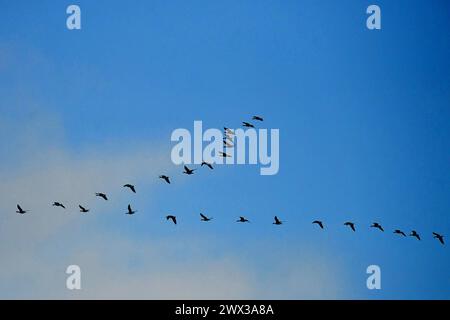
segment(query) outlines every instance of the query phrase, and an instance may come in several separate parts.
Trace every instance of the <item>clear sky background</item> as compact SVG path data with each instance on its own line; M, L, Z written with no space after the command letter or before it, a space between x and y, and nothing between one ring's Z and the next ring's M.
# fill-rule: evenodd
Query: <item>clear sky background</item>
M450 5L449 1L142 1L0 1L0 254L0 298L236 298L301 299L305 298L412 299L450 298L450 243L442 246L430 235L434 231L450 236ZM213 171L203 168L187 178L170 160L172 130L179 128L192 129L194 120L202 120L205 128L237 127L255 114L265 117L261 127L280 129L280 172L274 176L260 176L258 166L217 166ZM70 291L65 288L65 268L72 263L82 267L82 291ZM82 8L82 31L66 30L66 7L74 2ZM382 290L366 289L366 267L374 263L382 267ZM366 28L366 7L378 3L382 13L382 30L371 31ZM401 238L391 233L396 228L419 231L423 239ZM180 224L173 226L163 219L169 213L177 215ZM253 223L242 226L234 222L239 215L246 215ZM135 183L138 193L134 195L122 188L123 183ZM107 204L93 195L101 190L111 196ZM199 222L199 211L215 218L208 224ZM326 230L320 231L310 223L317 218L324 221ZM386 228L385 234L368 227L375 220ZM66 212L50 206L54 200L68 204ZM14 213L17 202L31 213L21 216ZM173 177L170 186L157 178L163 172ZM139 211L131 217L124 214L129 202ZM348 220L356 222L356 234L342 225ZM286 222L281 227L271 225L274 214ZM78 203L92 209L86 216L77 211Z

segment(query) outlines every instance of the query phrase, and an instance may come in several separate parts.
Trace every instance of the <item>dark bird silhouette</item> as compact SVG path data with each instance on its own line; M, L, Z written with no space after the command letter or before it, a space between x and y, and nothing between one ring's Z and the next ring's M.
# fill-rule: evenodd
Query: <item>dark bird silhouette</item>
M17 204L17 209L16 213L23 214L27 213L27 210L23 210L19 204Z
M231 155L229 155L226 153L219 151L218 150L219 155L223 157L231 157Z
M316 220L311 223L316 224L322 229L324 229L324 227L322 221L320 221Z
M249 220L244 217L241 216L236 222L241 222L242 223L249 222Z
M354 232L356 231L355 228L355 224L351 222L347 222L343 224L346 226L349 226Z
M235 142L233 141L233 137L230 137L230 136L226 134L224 138L224 140L227 140L231 143Z
M168 184L172 183L170 181L170 178L168 176L164 175L160 175L159 178L165 180Z
M274 218L274 220L273 224L277 225L281 225L282 223L281 219L280 221L279 219L276 215Z
M224 132L225 130L226 134L234 135L235 134L234 131L233 132L230 128L224 127Z
M416 237L418 240L421 240L420 235L414 230L412 230L410 236Z
M243 127L254 128L254 125L251 124L247 122L242 122L242 125L245 126Z
M132 210L130 203L127 208L129 210L125 213L131 215L137 212L137 211Z
M234 147L234 145L228 142L224 139L223 142L224 146L230 148Z
M58 202L54 202L52 205L52 206L61 207L65 209L67 208L62 204Z
M433 238L439 239L438 240L442 243L440 244L444 245L444 236L439 234L435 232L433 232Z
M382 231L384 232L384 230L380 224L375 222L371 225L371 227L376 228L377 228Z
M252 120L263 121L263 118L259 116L254 116L253 115Z
M211 219L213 218L208 218L208 217L201 213L200 212L201 220L201 221L205 221L205 222L213 220Z
M393 232L396 234L402 235L402 236L406 237L406 234L402 231L398 229L397 229Z
M107 194L101 193L96 193L95 195L104 199L104 200L108 200L107 196L105 195Z
M89 209L84 208L83 206L79 205L80 211L80 212L85 213L89 212Z
M214 169L212 165L211 164L204 161L202 161L201 166L204 166L205 165L211 169Z
M128 188L134 193L136 193L135 186L130 184L126 184L122 187L126 187Z
M189 169L185 164L183 173L188 175L192 175L196 169Z
M167 217L166 215L166 220L170 220L168 219L172 220L175 225L177 224L177 222L176 217L172 215L168 215Z

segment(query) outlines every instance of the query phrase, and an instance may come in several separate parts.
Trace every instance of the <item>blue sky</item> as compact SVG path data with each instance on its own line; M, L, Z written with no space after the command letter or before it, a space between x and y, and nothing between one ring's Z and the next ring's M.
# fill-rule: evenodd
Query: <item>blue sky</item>
M269 298L448 299L450 295L450 252L430 237L432 231L450 235L449 213L450 161L450 69L449 5L448 1L134 1L76 1L82 12L82 31L66 30L66 1L0 1L0 156L1 162L0 177L17 187L17 193L2 195L2 216L13 215L16 202L28 196L22 193L26 175L46 180L45 172L72 172L71 181L60 181L56 188L91 197L92 191L77 184L77 169L93 170L81 180L119 194L120 201L105 208L92 196L88 205L105 211L73 230L74 219L55 227L43 238L35 226L39 266L58 258L61 267L74 260L73 252L83 252L91 244L96 255L110 243L125 241L132 247L139 247L132 255L101 256L95 259L125 263L120 270L110 271L113 279L147 268L147 254L144 244L156 244L160 269L150 271L173 270L195 280L191 283L175 282L169 287L183 297L205 297L197 283L229 275L228 261L241 283L237 286L222 284L220 297ZM254 114L265 116L264 127L280 129L280 172L274 176L260 176L257 166L222 166L187 177L170 163L171 133L176 128L192 129L194 120L202 120L205 128L237 127ZM75 293L60 293L57 285L39 290L39 283L17 280L34 278L25 269L11 280L6 273L0 276L0 297L27 297L34 289L39 297L77 297ZM375 263L382 269L382 291L369 291L366 287L366 268ZM367 5L379 4L382 14L382 30L370 31L365 26ZM101 270L88 272L93 259L82 257L82 269L89 274L84 291L90 297L105 297L100 284L90 293L88 282L100 276ZM424 240L400 239L391 233L393 229L418 230ZM0 250L2 260L22 262L9 251L27 251L12 241L8 249ZM129 195L119 188L127 179L138 186L138 195ZM140 211L131 222L123 213L129 201ZM168 213L176 213L181 223L174 229L162 219ZM164 185L156 177L162 171L171 173L173 185ZM21 227L15 218L3 218L2 228ZM198 221L199 211L215 217L208 226ZM378 220L387 230L384 235L367 227ZM347 220L355 221L358 231L353 235L342 225ZM38 196L54 199L53 189L42 187ZM253 221L245 226L233 223L243 213ZM310 224L313 219L322 219L327 229L320 231ZM275 214L287 222L278 229L270 223ZM210 278L204 279L195 269L206 268ZM66 234L64 249L53 244ZM90 244L77 244L77 238L90 239ZM126 282L116 288L127 293ZM150 297L166 297L157 291ZM117 186L102 184L118 180ZM36 178L28 184L39 186Z

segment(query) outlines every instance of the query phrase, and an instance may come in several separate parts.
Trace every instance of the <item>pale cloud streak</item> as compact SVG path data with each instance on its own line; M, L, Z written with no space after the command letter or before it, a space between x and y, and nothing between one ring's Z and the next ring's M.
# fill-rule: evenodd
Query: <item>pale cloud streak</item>
M198 240L194 235L191 239L167 238L160 236L139 237L120 232L120 228L126 227L125 205L131 195L121 187L126 182L135 182L146 195L145 205L158 200L150 196L161 183L157 177L161 172L172 173L174 169L164 148L149 144L135 144L127 147L124 143L111 143L109 147L96 147L76 154L65 145L63 128L53 116L46 120L41 118L38 123L31 122L20 135L3 135L1 139L11 138L21 146L15 150L10 150L9 159L0 171L0 262L0 298L117 299L168 299L335 298L338 293L337 284L330 276L335 266L327 267L326 258L310 255L307 263L304 256L287 259L288 253L274 257L273 265L255 269L253 264L232 253L232 248L213 256L208 255L208 246L214 245L214 239ZM65 288L66 269L69 264L78 264L82 270L82 291L70 291ZM94 211L84 216L78 212L77 204L85 204ZM105 191L112 198L107 202L95 198L94 192ZM14 213L17 202L31 211L23 216ZM51 206L52 201L61 201L69 207L65 211ZM113 226L105 222L119 216L125 220ZM135 200L139 205L144 205L143 200ZM8 124L1 129L8 133Z

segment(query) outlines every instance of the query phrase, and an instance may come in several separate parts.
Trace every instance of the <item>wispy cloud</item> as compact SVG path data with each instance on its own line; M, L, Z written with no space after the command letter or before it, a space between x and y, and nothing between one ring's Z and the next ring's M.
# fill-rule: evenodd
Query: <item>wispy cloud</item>
M157 177L161 172L171 172L173 168L164 149L153 145L144 144L128 147L121 142L77 153L65 146L63 138L57 139L51 137L64 137L64 130L52 116L49 120L40 118L38 123L30 122L22 133L14 134L14 139L20 142L20 148L10 153L8 165L0 170L2 181L0 188L0 298L9 298L120 299L150 299L293 298L336 297L336 283L330 278L331 270L316 267L326 265L325 258L308 255L309 262L283 254L275 260L285 262L252 270L253 264L232 253L231 249L211 256L209 246L214 240L203 242L193 236L189 239L165 238L160 235L143 237L120 231L120 227L129 228L124 221L130 221L124 213L129 194L121 186L129 181L139 185L139 192L152 195L156 185L161 185ZM65 270L70 263L80 265L82 272L82 291L70 291L65 287L66 277ZM97 191L105 191L112 199L106 202L93 196ZM31 211L23 216L14 213L16 203ZM84 204L94 210L87 214L78 213L78 204ZM51 207L52 201L59 201L67 205L67 210ZM116 221L114 225L105 222L118 216L128 220ZM155 196L146 196L145 205L156 201ZM7 126L2 127L9 134L0 139L13 138Z

